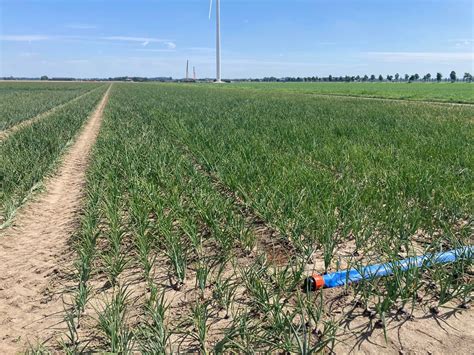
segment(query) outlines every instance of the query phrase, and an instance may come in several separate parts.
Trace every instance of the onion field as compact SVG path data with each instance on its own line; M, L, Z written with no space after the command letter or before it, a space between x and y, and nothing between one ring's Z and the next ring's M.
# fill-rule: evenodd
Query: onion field
M5 130L20 122L31 118L56 106L64 103L100 85L101 84L80 83L0 83L0 131Z
M68 84L71 89L57 95L64 101L63 95L78 95L78 92L84 95L58 109L57 111L30 125L13 133L8 138L0 142L0 158L2 189L0 193L0 224L9 222L17 209L21 206L34 190L39 188L45 175L52 172L55 164L72 140L106 90L105 85L91 87L90 84L80 85L75 90L73 85ZM26 111L28 105L35 112L40 108L44 110L55 106L51 102L58 104L58 97L47 90L40 90L40 96L35 95L35 89L31 93L26 89L27 94L21 95L16 91L18 96L26 98L26 104L18 105L24 110L17 110L16 118L27 117L22 115L33 111ZM48 95L54 99L45 104L43 95ZM39 84L44 87L49 84ZM51 89L55 89L56 83ZM19 118L13 121L19 122ZM86 87L89 91L84 91Z
M400 311L408 317L421 307L437 313L440 307L464 306L472 293L471 261L465 260L447 266L424 267L382 279L368 280L335 292L303 293L301 287L303 278L313 272L322 273L472 244L473 188L473 108L408 104L288 95L277 91L258 92L174 85L115 85L88 175L88 201L75 243L77 281L67 318L70 322L68 344L76 351L81 348L119 352L138 350L151 353L170 352L314 352L337 348L343 333L343 324L348 314L383 330Z
M368 279L336 289L306 290L301 285L310 274L322 274L474 245L474 209L474 106L360 99L353 97L307 95L307 88L293 83L290 90L278 86L247 84L221 86L182 84L141 84L113 83L101 126L89 163L80 220L68 242L72 257L67 266L57 265L67 275L61 283L64 327L58 340L47 345L48 350L71 353L92 352L131 353L305 353L358 351L356 346L378 333L386 347L381 351L398 352L393 339L405 336L397 331L406 322L418 322L418 328L431 314L467 312L474 287L472 258L462 258L446 265L425 265L405 271L394 266L393 276ZM110 85L53 84L50 89L59 91L49 100L26 84L0 84L0 94L27 97L26 104L0 105L0 117L5 128L80 95L76 100L0 141L1 208L2 222L6 225L54 169ZM471 102L472 93L454 98L445 101ZM439 99L426 92L418 96L426 101ZM383 97L404 98L393 91ZM340 95L329 86L324 89ZM435 85L425 84L428 92Z
M310 95L322 95L341 96L358 97L418 101L461 103L474 103L474 91L471 85L467 83L413 83L387 82L379 83L375 82L351 83L340 82L308 83L241 83L230 86L231 87L235 86L239 88L243 88L268 91L269 90L277 90L287 92L293 92Z

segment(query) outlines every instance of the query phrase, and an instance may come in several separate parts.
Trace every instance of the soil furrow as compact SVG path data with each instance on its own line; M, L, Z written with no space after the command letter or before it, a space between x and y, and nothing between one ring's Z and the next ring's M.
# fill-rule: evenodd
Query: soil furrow
M44 192L21 209L16 217L12 226L2 232L0 243L0 346L2 353L14 353L25 349L28 344L34 345L52 339L64 329L63 314L64 308L62 296L65 290L64 273L72 270L74 256L67 244L79 223L80 211L84 195L85 177L91 150L97 138L102 120L103 112L108 101L111 85L108 90L82 130L74 144L65 154L56 174L46 181Z

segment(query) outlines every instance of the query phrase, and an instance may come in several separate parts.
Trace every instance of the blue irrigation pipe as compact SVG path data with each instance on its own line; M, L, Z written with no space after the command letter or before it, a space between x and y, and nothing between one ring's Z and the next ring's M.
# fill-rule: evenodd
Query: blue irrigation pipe
M356 283L364 279L370 279L392 275L395 270L405 271L414 268L418 268L424 265L428 267L432 265L450 263L460 259L472 259L474 256L474 246L467 246L461 248L445 252L430 254L426 254L422 256L408 258L403 260L381 264L369 265L359 269L353 268L323 275L314 274L305 280L303 287L304 291L314 291L321 288L330 288L343 286L352 283Z

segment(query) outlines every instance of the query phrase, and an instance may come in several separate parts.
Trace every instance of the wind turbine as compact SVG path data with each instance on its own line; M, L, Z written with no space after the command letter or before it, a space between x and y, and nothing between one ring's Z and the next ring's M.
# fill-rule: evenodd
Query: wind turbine
M216 0L216 83L222 83L221 76L221 49L220 26L220 0ZM212 12L212 8L213 0L210 0L209 17L210 20L211 18Z

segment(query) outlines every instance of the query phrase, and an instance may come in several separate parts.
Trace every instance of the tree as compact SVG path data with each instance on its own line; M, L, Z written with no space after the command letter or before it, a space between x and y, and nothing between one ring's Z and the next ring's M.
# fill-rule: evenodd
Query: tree
M439 71L436 75L436 78L437 82L441 82L443 76Z
M450 76L451 82L453 83L455 82L457 78L456 73L455 71L451 71Z
M329 75L328 80L330 81L334 80L333 79L332 75Z
M362 81L366 82L366 80L367 82L369 78L368 75L364 75L364 78L363 76Z
M44 75L43 76L42 75L40 79L43 80L48 80L49 79L48 76Z
M410 75L406 74L404 76L405 81L409 81L409 76Z
M427 74L423 77L424 82L425 81L430 81L431 79L431 74L429 73Z
M399 73L396 73L395 76L395 80L398 81L400 77Z
M392 81L393 80L393 76L391 75L387 75L386 79L387 77L387 81Z
M378 79L379 81L383 81L383 76L381 75L379 75Z
M419 80L420 77L419 74L415 73L414 76L415 81Z
M374 74L373 73L370 77L370 81L375 81L376 78Z
M463 80L470 83L471 81L472 83L472 75L469 73L468 72L464 73L464 75Z

